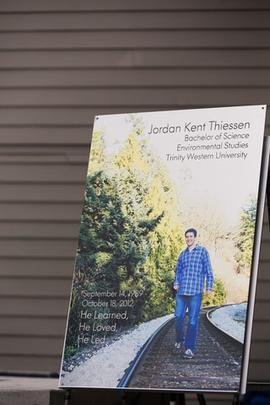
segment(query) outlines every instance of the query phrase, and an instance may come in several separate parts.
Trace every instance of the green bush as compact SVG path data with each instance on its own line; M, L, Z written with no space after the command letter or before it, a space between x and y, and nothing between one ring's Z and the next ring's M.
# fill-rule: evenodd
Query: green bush
M65 357L66 359L72 357L77 351L77 349L73 346L66 346L65 351Z
M221 279L215 278L214 286L211 294L207 295L208 294L204 294L202 302L203 307L204 306L214 306L223 305L226 301L226 291L223 283Z

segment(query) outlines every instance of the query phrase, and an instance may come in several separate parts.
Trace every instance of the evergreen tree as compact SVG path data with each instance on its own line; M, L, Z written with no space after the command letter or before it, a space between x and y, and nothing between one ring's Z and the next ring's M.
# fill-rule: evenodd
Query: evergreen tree
M153 156L145 140L141 138L140 122L133 121L133 129L126 141L114 156L107 156L102 132L94 132L86 185L74 279L69 331L67 345L76 345L82 289L90 292L110 290L116 292L120 290L126 291L139 290L143 292L136 300L135 305L129 308L128 322L124 321L125 326L164 315L173 311L174 301L172 287L178 255L183 248L182 230L177 200L174 190L164 166L157 156ZM110 311L110 308L104 308L103 312Z
M143 272L143 265L149 253L149 244L148 235L157 225L162 217L149 218L149 210L140 206L141 194L140 184L135 185L133 180L134 195L129 195L129 201L125 201L119 191L116 179L107 177L103 172L97 172L87 177L82 215L79 241L76 260L70 318L70 324L68 340L67 344L75 344L78 333L77 329L80 310L81 295L82 289L91 292L113 291L118 293L120 289L136 289L144 287ZM135 323L141 320L143 308L140 302L136 302L136 307L129 309L129 323ZM135 215L130 214L135 211L135 204L137 209ZM131 204L133 198L136 203Z
M172 312L174 307L174 297L172 293L172 284L174 279L176 262L179 254L183 247L183 234L176 195L163 165L157 156L153 156L145 140L141 138L141 132L138 122L133 123L134 130L129 136L121 151L115 157L115 163L120 180L126 177L125 185L121 191L124 195L127 190L127 198L131 199L134 190L133 182L135 178L143 188L143 192L140 203L149 209L150 216L162 218L151 234L149 234L150 246L148 257L144 264L144 285L147 290L147 294L144 303L144 307L143 320L151 319ZM134 216L134 211L129 213Z

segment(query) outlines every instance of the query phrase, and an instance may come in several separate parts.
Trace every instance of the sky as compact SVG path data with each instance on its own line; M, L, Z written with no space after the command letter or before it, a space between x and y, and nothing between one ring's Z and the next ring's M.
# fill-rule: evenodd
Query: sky
M233 225L239 221L239 214L242 207L247 204L251 197L256 197L258 191L261 155L263 138L265 108L261 106L246 106L244 107L237 107L191 110L138 113L132 115L133 119L137 120L142 131L141 139L146 139L152 152L162 160L172 181L175 185L183 206L210 205L229 223ZM126 114L114 115L99 116L95 123L94 130L103 131L107 154L116 154L132 131L130 115ZM186 152L177 152L177 145L199 145L222 144L222 149L206 151L196 151L196 154L214 154L214 159L188 160ZM215 153L239 153L240 157L236 158L216 159ZM238 142L245 143L247 147L223 149L225 141L235 146ZM219 127L215 130L210 130L210 121L214 121L220 125L225 124L225 129ZM182 156L181 160L167 160L167 154ZM234 139L223 139L226 135L238 136ZM236 128L228 129L227 123L232 123ZM238 134L248 138L239 138ZM211 140L204 140L205 135Z

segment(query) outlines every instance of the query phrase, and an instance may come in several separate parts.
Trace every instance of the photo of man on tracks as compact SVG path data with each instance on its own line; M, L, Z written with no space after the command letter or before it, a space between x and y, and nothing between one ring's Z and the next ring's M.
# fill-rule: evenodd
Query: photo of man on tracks
M168 111L98 116L95 120L88 168L87 173L65 340L61 368L60 387L81 387L197 391L239 391L241 381L250 284L253 262L255 226L256 221L262 151L263 131L262 106L248 106L194 110Z
M185 230L185 239L187 247L180 255L178 259L174 287L176 291L176 307L175 311L176 321L176 340L175 347L178 349L184 348L184 358L191 359L194 357L199 323L199 317L202 297L204 290L204 285L206 280L206 294L211 294L214 279L209 255L206 249L198 244L196 239L197 235L197 230L193 228ZM188 313L188 323L186 333L184 333L184 320L187 309Z

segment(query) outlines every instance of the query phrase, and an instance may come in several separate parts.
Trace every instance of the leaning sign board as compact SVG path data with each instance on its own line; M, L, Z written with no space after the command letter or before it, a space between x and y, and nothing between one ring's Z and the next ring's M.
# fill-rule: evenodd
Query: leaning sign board
M85 186L84 200L61 370L60 387L87 387L192 391L215 391L244 392L246 386L263 208L266 178L266 164L263 149L266 106L258 105L193 110L153 112L99 116L95 118L90 156Z

